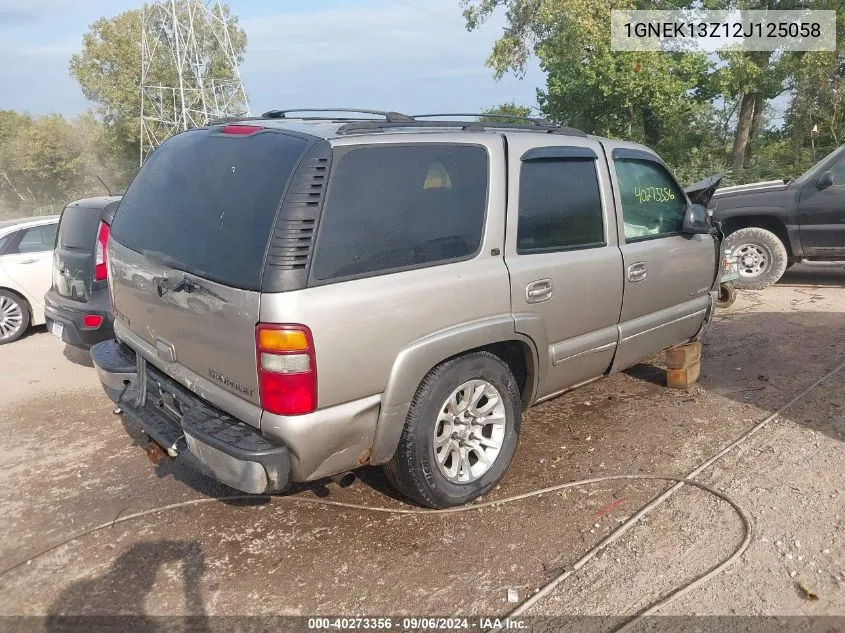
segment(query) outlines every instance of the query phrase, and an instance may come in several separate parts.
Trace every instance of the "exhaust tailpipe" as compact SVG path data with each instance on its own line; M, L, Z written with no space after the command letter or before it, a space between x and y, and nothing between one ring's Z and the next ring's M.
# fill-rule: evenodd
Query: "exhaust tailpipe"
M356 480L356 475L350 471L345 472L330 476L330 479L340 487L343 488L350 486Z

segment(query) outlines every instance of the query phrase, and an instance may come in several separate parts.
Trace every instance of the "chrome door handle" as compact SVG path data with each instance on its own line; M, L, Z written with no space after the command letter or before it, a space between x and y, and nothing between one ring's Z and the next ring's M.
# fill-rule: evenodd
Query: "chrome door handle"
M645 280L647 277L647 266L645 262L638 262L631 265L627 268L627 279L631 282L639 282Z
M529 283L526 287L526 301L529 303L537 303L545 301L551 298L553 294L553 284L551 279L541 279Z
M17 263L22 264L30 264L37 263L38 260L36 259L33 259L29 260L23 260Z

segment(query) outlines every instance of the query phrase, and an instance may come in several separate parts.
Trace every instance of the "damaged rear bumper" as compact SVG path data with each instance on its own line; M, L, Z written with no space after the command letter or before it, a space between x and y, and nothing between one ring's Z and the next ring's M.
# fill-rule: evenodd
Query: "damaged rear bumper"
M268 440L258 431L211 405L146 362L132 350L112 339L91 347L91 356L105 393L171 457L181 461L229 486L248 493L259 494L279 492L287 488L291 479L291 463L289 449L285 446Z

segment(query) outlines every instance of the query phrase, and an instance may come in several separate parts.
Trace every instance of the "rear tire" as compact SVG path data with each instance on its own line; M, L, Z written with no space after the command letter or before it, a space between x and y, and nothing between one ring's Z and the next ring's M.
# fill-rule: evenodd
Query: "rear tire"
M767 230L757 227L747 227L730 234L725 240L725 244L739 260L740 278L734 281L735 286L740 289L761 290L777 282L786 270L788 259L786 248L778 236Z
M31 315L29 307L26 301L16 294L5 290L0 290L0 345L7 344L15 341L22 337L29 327L31 319Z
M484 494L498 483L510 463L517 445L521 419L521 400L516 382L508 366L498 357L488 352L476 352L444 362L429 372L419 387L411 405L395 455L384 467L387 477L397 490L421 505L433 508L443 508L462 505Z

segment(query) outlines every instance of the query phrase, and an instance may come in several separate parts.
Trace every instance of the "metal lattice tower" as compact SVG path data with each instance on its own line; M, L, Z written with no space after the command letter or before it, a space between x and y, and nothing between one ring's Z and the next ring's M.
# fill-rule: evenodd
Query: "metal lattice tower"
M142 7L141 131L140 148L140 163L165 139L176 132L205 125L210 119L249 115L249 104L239 73L238 64L222 2L214 0L159 0Z

